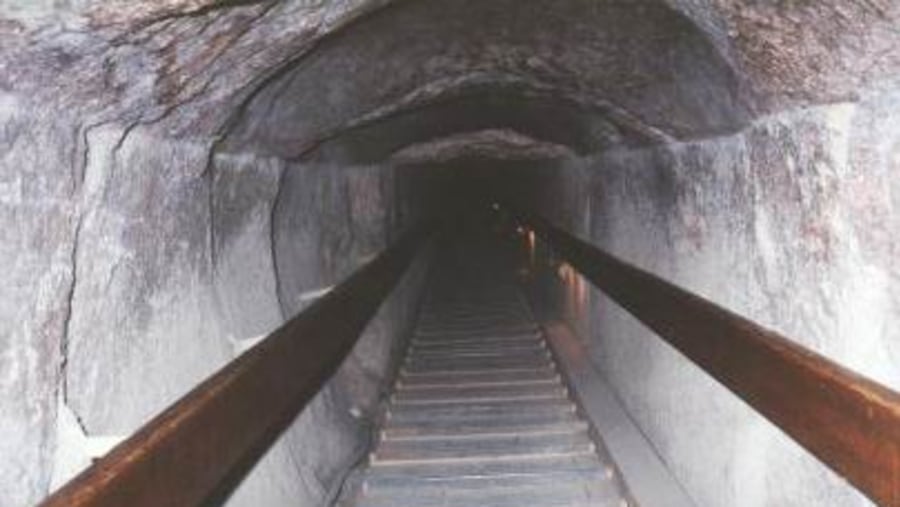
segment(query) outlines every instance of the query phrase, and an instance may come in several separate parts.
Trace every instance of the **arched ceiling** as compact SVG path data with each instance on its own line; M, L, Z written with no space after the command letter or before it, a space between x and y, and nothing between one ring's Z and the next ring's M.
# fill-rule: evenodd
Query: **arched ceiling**
M638 142L648 138L679 139L725 132L741 126L749 116L748 104L729 67L706 37L688 20L659 2L573 0L533 3L524 8L520 0L420 0L402 2L326 40L298 64L273 81L248 104L228 141L233 150L252 145L292 159L350 129L358 132L360 126L378 124L382 142L392 147L442 134L441 129L514 127L542 137L558 134L568 139L552 139L581 151L619 141ZM605 124L608 135L593 126ZM457 102L448 108L448 97Z
M390 154L390 162L399 165L419 165L437 163L452 163L460 160L473 159L509 160L518 161L551 161L570 157L574 155L568 147L553 143L539 140L508 129L487 129L473 132L451 135L432 141L411 144Z
M0 0L0 89L44 106L81 114L87 126L107 122L153 125L162 135L220 141L221 149L248 150L290 158L378 161L407 145L433 141L462 132L506 128L583 153L614 146L696 138L734 131L761 114L816 103L851 100L868 87L900 84L900 2L885 0L758 1L754 0L565 0L526 3L514 0L85 0Z

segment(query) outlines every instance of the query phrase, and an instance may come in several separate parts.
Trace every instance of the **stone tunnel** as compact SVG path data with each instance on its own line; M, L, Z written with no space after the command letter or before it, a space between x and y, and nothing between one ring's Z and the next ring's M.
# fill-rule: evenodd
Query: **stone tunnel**
M878 383L900 390L900 3L893 0L560 0L549 2L510 0L4 0L0 2L0 436L0 506L34 505L140 425L378 254L417 221L484 196L511 199L599 248L778 332ZM865 506L872 501L583 280L565 279L572 287L562 310L602 376L678 485L696 506ZM377 315L346 362L227 500L228 506L318 506L332 503L348 471L367 453L367 439L399 340L411 327L419 293L413 272Z

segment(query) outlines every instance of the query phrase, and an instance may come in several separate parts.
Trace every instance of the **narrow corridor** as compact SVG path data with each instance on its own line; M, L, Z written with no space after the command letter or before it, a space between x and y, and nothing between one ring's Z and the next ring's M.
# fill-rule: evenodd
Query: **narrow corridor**
M378 440L364 471L360 472L344 504L362 507L389 506L397 507L516 506L622 506L624 498L612 464L598 450L589 425L568 393L542 331L523 296L511 262L503 262L503 247L497 238L469 235L445 243L433 268L425 301L379 431Z
M651 507L900 507L900 29L900 0L0 0L0 507L330 507L339 499L347 505L621 505ZM511 253L472 229L500 222L521 250Z

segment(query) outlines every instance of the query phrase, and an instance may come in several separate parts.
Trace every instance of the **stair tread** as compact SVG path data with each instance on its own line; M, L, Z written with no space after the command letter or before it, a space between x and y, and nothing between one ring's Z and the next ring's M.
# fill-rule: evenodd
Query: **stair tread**
M417 325L418 330L447 330L478 328L529 327L533 327L535 324L522 316L497 316L499 317L477 318L435 318L424 320L420 320Z
M425 340L419 339L414 339L411 343L412 350L430 350L464 348L475 348L517 346L536 345L543 346L543 340L537 332L533 334L529 334L505 336L459 337L453 339L445 340L429 339Z
M550 410L534 411L527 413L469 415L465 417L435 417L429 414L407 415L395 416L383 426L382 431L391 435L456 434L461 432L486 433L538 430L542 428L572 424L580 420L573 410Z
M466 329L424 331L417 328L413 333L413 336L419 339L426 340L451 340L455 338L498 337L508 336L529 335L533 336L539 333L538 326L509 326L507 327Z
M527 357L472 358L452 359L421 359L409 361L403 365L403 372L407 374L412 373L457 372L464 372L494 370L529 369L554 368L550 357L543 355Z
M401 373L406 376L421 374L431 375L440 373L453 374L475 373L492 371L512 373L533 370L544 370L555 371L555 365L548 356L541 358L508 358L461 361L418 361L414 363L404 365Z
M453 386L423 390L400 390L393 395L392 399L393 403L446 403L459 402L464 403L512 398L519 399L528 399L554 397L567 397L567 390L559 383L546 383L544 384L525 384L475 386L471 387L467 386L459 387Z
M439 424L406 426L401 425L387 426L382 429L381 434L384 440L396 439L421 440L425 439L444 438L471 439L483 435L504 435L561 433L570 432L587 431L588 424L575 417L552 418L512 421L506 425L497 422L480 424L476 422L468 423Z
M423 305L379 431L379 441L370 454L367 467L352 479L357 486L351 502L354 507L579 507L621 507L623 498L611 466L599 457L587 423L579 415L560 376L543 335L512 277L498 284L496 278L470 271L432 280L432 290Z
M442 302L430 302L426 304L420 316L420 319L434 317L455 315L468 316L483 313L497 314L506 312L523 313L527 314L527 308L519 301L492 301L486 300L479 303L472 302L463 304Z
M503 457L491 460L471 460L452 463L424 464L407 464L395 463L369 468L366 473L366 479L400 479L405 478L414 479L447 478L473 476L551 473L561 471L587 471L602 470L606 473L609 466L601 462L595 453L581 452L582 453L546 454L525 459L521 457Z
M536 328L535 324L525 321L521 318L509 319L479 320L471 320L467 321L453 320L433 321L429 323L420 323L416 329L417 334L429 334L445 332L455 332L488 330L497 329L501 330L510 329L532 329Z
M536 347L547 349L546 344L541 336L537 333L533 334L502 336L476 336L458 337L450 339L425 339L415 338L411 341L408 353L418 352L437 353L442 351L467 350L477 351L495 349L495 350Z
M512 399L475 402L463 405L391 405L386 415L386 419L390 422L397 422L405 420L419 420L426 418L453 420L477 419L487 417L495 417L501 420L513 417L544 414L560 414L573 413L575 405L567 398L540 400L518 400Z
M418 320L418 325L425 325L438 324L446 322L453 324L464 324L482 322L526 322L530 320L528 315L523 311L505 311L483 312L484 311L461 314L447 313L441 313L423 317Z
M593 466L580 469L558 469L552 470L484 473L422 476L415 477L394 475L370 476L365 478L366 495L377 496L415 489L419 494L440 493L466 494L476 490L482 490L486 488L546 488L561 485L568 487L584 487L595 488L610 487L609 482L610 476L606 468L598 462Z
M475 361L483 359L522 358L552 358L548 350L536 344L526 346L510 347L505 350L501 348L488 348L474 349L470 348L460 349L425 350L411 350L405 359L407 363L424 360L434 360L447 361L456 360Z
M584 430L580 431L557 433L543 433L476 436L468 439L448 438L441 438L425 440L383 440L373 454L373 461L422 460L450 458L476 458L496 456L532 455L542 453L558 453L575 452L593 449L593 443Z
M418 492L435 491L462 494L487 488L516 488L523 487L546 488L560 485L566 487L593 487L602 488L610 478L605 467L598 463L594 467L577 470L549 470L534 472L516 472L444 476L418 477L381 476L367 477L365 481L367 494L371 496L415 488Z
M513 346L486 348L463 348L439 350L428 350L412 349L407 356L407 362L422 360L469 360L476 361L480 359L511 358L523 358L534 357L543 358L550 357L549 352L546 348L541 347L538 342L524 346Z
M386 506L401 507L406 506L429 507L484 506L491 507L520 506L524 505L547 507L596 506L601 507L616 506L619 499L616 489L603 480L591 481L579 481L548 483L537 481L531 484L505 485L507 484L488 485L467 489L412 485L406 487L381 490L374 488L364 494L359 505L371 507Z
M529 368L527 369L520 369L502 370L494 369L478 371L434 372L401 372L398 385L408 388L419 386L458 385L484 383L508 383L545 381L550 380L559 381L559 374L552 368L545 368L539 369Z

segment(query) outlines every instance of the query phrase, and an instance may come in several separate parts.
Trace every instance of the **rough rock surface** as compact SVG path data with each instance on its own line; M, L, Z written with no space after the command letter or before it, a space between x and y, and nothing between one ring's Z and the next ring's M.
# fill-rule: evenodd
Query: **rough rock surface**
M514 129L540 142L566 147L605 169L579 167L603 198L574 199L583 188L576 179L548 186L572 198L556 199L601 243L646 262L661 272L711 271L734 257L731 241L759 248L761 261L734 271L754 283L717 297L775 326L808 337L840 335L826 331L849 325L840 309L859 283L866 298L853 301L868 323L861 348L824 340L814 346L897 386L886 338L897 312L896 247L887 223L896 229L897 190L893 95L900 71L900 4L891 0L758 1L694 0L569 0L528 4L511 0L0 0L0 262L4 267L0 310L0 456L0 505L28 505L46 494L52 470L58 402L74 412L84 433L101 437L128 431L232 356L235 343L263 333L304 303L304 294L332 284L377 250L417 213L410 173L397 173L380 162L415 142L439 145L449 136L492 129ZM382 371L386 355L365 353L346 384L327 389L249 483L243 498L271 506L320 501L339 467L335 462L288 464L302 447L348 457L363 433L344 413L351 393L367 392L360 372ZM703 498L718 498L714 480L685 464L680 476ZM650 422L640 394L630 393L631 406L662 445L672 437L663 425ZM384 352L403 316L391 316L370 345ZM783 296L808 301L787 315L772 302ZM710 166L743 178L741 185L719 177L705 181ZM848 103L806 114L787 110L834 102ZM335 428L327 439L310 436L324 426ZM744 232L727 233L714 214ZM622 152L649 144L665 145L648 151ZM771 286L796 282L798 293ZM619 389L629 393L628 375L621 374ZM683 282L704 291L698 277ZM883 361L867 361L884 347ZM266 490L282 496L262 502Z
M65 342L74 277L72 266L77 219L71 198L77 180L71 169L74 143L65 128L56 128L50 118L25 114L13 100L3 99L0 113L3 126L0 155L0 219L4 225L0 234L0 263L3 267L3 288L0 292L0 390L0 431L4 436L0 441L0 455L4 456L0 469L0 505L25 505L37 499L39 494L46 491L48 477L53 464L57 391L65 363ZM41 150L33 150L34 145L47 146ZM47 171L47 167L59 168L57 172Z
M487 130L450 136L433 141L410 145L392 154L390 161L395 164L407 165L445 163L460 159L473 159L481 158L499 160L515 160L519 161L563 159L574 156L574 152L565 146L540 141L512 130L504 129L491 129Z
M557 218L607 251L778 331L856 371L900 390L900 353L897 323L900 312L900 244L893 233L900 225L896 211L900 190L896 176L900 154L900 136L889 127L897 122L898 93L868 95L858 102L838 104L764 118L737 135L650 149L612 152L594 159L570 163L564 172L576 204L568 209L557 207ZM576 319L586 319L593 359L617 389L631 413L697 503L706 506L807 505L871 505L862 496L777 429L669 347L601 293L591 292L588 298L571 302Z
M141 129L96 128L89 134L85 148L79 150L77 129L50 129L12 104L6 112L2 210L7 223L2 244L8 287L0 305L4 323L2 356L3 452L13 458L2 463L2 505L30 505L46 494L55 468L57 401L75 414L80 431L90 438L123 437L232 357L242 341L267 333L309 301L299 296L334 284L383 248L403 219L393 211L393 171L380 167L307 167L252 155L217 155L210 159L208 145L157 138ZM401 312L414 302L412 286L376 321L342 375L316 401L233 498L233 505L287 505L305 497L310 505L325 502L368 434L364 419L372 415L392 351L409 316ZM291 217L302 217L313 229L295 228ZM309 463L295 462L301 453ZM52 149L33 149L45 143Z

